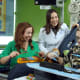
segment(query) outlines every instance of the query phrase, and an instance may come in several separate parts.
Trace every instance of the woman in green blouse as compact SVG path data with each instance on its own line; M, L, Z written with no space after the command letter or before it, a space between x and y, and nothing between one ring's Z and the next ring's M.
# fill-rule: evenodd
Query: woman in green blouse
M17 59L21 57L28 57L35 56L39 56L39 54L38 54L40 51L38 47L38 44L36 42L32 41L32 36L34 31L32 25L26 22L18 24L17 28L16 29L14 41L12 41L10 42L2 53L1 55L0 53L0 63L2 64L6 64L10 59L10 68L11 68L15 67L13 66L17 64ZM23 69L22 67L22 71L25 71Z

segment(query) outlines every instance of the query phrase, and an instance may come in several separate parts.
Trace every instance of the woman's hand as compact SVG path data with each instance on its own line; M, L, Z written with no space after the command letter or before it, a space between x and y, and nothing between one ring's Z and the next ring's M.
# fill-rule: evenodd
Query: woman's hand
M72 27L72 29L75 27L79 28L79 24L73 24Z
M8 56L4 57L0 59L0 63L3 64L4 64L10 60L12 58L20 54L19 52L15 51L14 51Z
M20 53L16 51L14 51L8 56L11 58L18 56Z
M48 53L47 57L50 59L55 58L57 59L58 63L62 65L64 62L63 63L63 58L55 55L56 54Z
M49 59L56 58L56 55L52 53L48 53L47 56Z
M45 53L43 52L39 52L39 56L42 57L46 56L45 55Z

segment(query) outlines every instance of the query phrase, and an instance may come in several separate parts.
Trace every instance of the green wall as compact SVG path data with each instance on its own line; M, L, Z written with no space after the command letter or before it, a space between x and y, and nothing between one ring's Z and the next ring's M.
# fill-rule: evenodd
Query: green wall
M25 22L26 21L32 24L34 28L35 32L34 33L33 40L38 40L38 36L41 26L42 28L45 24L46 18L46 11L48 10L40 10L40 6L38 5L34 5L34 0L16 0L16 25L21 22ZM58 12L60 17L60 15L61 11L60 13L61 9L61 8L54 7ZM69 19L67 15L67 18L66 17L64 21L67 23L68 23L68 26L69 24L68 20L69 22L68 18ZM69 2L68 1L70 0L66 0L65 4L66 2L67 4L65 5L68 5ZM68 15L66 13L64 14Z
M69 27L70 25L70 15L68 9L69 3L70 5L70 0L65 0L64 7L64 21Z
M33 39L35 40L35 39L38 35L38 33L40 29L40 27L42 27L45 23L45 18L46 10L40 10L40 6L38 5L34 5L34 0L15 0L17 1L16 4L16 26L19 22L23 22L26 21L32 24L34 28L35 31Z

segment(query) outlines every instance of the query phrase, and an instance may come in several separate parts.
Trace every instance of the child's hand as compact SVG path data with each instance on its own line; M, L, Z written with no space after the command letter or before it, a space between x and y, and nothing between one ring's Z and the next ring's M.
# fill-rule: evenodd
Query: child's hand
M76 27L79 28L79 24L73 24L72 27L72 29Z
M63 65L61 64L65 63L63 62L63 58L62 57L58 57L57 59L59 64Z

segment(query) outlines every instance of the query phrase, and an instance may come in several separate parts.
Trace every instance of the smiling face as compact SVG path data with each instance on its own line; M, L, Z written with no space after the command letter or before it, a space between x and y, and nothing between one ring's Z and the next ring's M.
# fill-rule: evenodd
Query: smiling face
M30 27L26 29L23 36L25 40L25 41L29 41L32 37L32 27Z
M77 31L76 33L76 37L78 45L80 45L80 31Z
M51 13L51 17L50 21L52 26L54 27L58 25L59 21L59 20L58 16L56 12L52 12L54 13Z

